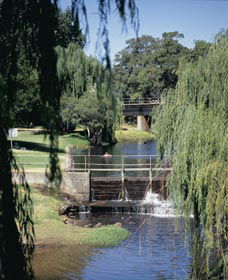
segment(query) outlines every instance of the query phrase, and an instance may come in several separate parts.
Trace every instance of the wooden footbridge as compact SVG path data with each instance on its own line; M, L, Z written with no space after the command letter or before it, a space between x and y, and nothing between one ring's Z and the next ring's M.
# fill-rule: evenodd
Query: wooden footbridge
M91 198L97 200L111 200L120 199L125 200L129 198L132 200L141 200L148 189L150 189L154 192L160 193L166 199L168 195L166 185L168 175L173 170L166 160L157 164L157 155L105 155L67 155L65 170L69 172L89 172L90 176L91 194Z

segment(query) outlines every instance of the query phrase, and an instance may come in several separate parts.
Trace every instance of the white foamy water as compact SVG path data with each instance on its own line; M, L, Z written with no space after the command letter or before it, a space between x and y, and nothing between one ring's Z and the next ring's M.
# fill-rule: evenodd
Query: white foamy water
M146 195L144 200L142 202L143 205L152 205L153 207L153 215L160 216L176 216L174 212L174 209L172 205L171 201L162 199L162 197L158 194L154 193L149 190Z

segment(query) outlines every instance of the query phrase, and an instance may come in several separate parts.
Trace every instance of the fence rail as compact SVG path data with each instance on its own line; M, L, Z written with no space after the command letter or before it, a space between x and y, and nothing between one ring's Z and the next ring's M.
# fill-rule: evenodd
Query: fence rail
M146 171L169 171L173 170L166 159L161 162L157 162L157 155L106 155L78 155L66 154L65 156L61 155L61 160L62 168L67 171L76 172L76 171L85 172L89 171L94 172L124 172L133 171L137 172ZM18 165L27 168L45 168L49 163L49 155L33 155L17 154L16 157Z
M141 105L156 104L160 104L160 99L152 98L143 98L133 99L129 98L125 98L120 102L124 105Z
M157 161L157 155L115 155L111 156L111 155L107 156L87 155L66 155L66 162L65 169L69 171L123 171L121 170L128 171L139 171L160 170L171 170L169 163L165 160L159 163Z

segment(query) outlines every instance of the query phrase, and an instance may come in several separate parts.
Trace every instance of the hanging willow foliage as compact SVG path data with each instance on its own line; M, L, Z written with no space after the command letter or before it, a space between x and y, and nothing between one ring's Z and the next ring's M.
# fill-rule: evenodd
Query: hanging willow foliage
M0 279L8 280L17 279L23 280L28 279L34 279L32 270L31 261L34 245L34 231L32 217L32 201L30 195L30 189L27 183L24 171L18 168L14 157L7 139L8 130L12 125L12 119L16 95L18 87L17 83L18 65L20 54L20 45L26 50L26 59L29 65L36 68L39 74L39 90L38 94L42 103L42 114L44 123L50 142L50 168L49 179L55 183L59 184L61 177L58 161L57 151L58 141L60 96L61 94L57 72L57 60L55 48L56 15L58 0L2 0L0 4L0 117ZM137 10L134 0L99 0L97 8L100 18L102 29L106 31L107 20L110 10L110 3L112 2L116 8L119 16L125 23L127 11L129 11L132 23L136 22L135 17ZM74 16L78 18L82 15L86 19L86 6L83 0L72 0L72 11ZM20 192L12 177L12 169L13 167L17 174L22 174L22 192ZM109 52L107 32L105 31L104 42L106 52L105 55L108 67L109 61Z
M117 121L117 115L118 117L116 99L111 86L112 82L112 75L109 69L106 69L96 58L85 55L84 50L72 42L67 48L57 47L56 50L58 57L57 67L60 86L62 93L62 97L65 101L65 108L67 105L67 97L71 100L75 100L75 106L74 110L76 110L77 105L77 100L87 94L93 94L94 91L99 100L100 106L104 112L104 117L101 124L102 130L102 140L110 143L114 143L114 125Z
M173 170L169 185L171 194L177 208L185 214L187 221L189 216L193 213L195 229L200 230L200 238L202 238L203 249L207 257L207 261L200 265L199 271L195 272L193 267L192 279L227 279L228 275L228 253L227 249L228 241L228 74L228 32L217 35L217 41L212 47L207 57L199 59L195 64L182 64L179 71L179 80L176 89L168 94L156 118L157 145L162 157L166 151L169 155ZM219 261L211 268L211 263L216 254Z

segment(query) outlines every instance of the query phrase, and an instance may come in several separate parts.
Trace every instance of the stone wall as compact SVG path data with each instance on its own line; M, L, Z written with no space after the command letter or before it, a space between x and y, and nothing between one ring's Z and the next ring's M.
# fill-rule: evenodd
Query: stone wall
M78 201L86 202L90 200L90 176L89 172L63 172L62 175L62 182L60 187L60 191L64 193L66 193L72 196ZM45 173L39 172L26 172L26 179L29 184L34 185L42 185L48 187L49 185L48 179L46 178ZM22 183L22 174L14 174L13 177L14 181L19 184Z

